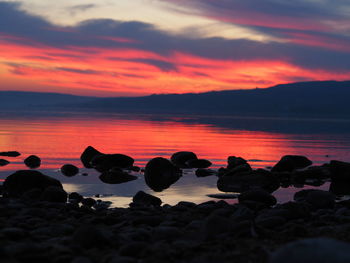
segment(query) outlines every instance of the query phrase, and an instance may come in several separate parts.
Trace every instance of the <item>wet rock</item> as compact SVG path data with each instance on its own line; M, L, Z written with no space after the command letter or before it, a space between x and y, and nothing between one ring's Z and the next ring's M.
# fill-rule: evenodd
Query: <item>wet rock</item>
M76 192L73 192L68 195L68 199L73 200L75 200L77 202L81 202L83 200L83 196Z
M252 172L252 170L251 166L247 163L239 165L238 165L231 169L227 171L226 172L224 175L231 176L242 173L248 173Z
M197 177L205 177L212 176L217 174L217 172L211 169L206 169L201 168L197 169L195 173Z
M142 191L138 191L133 198L133 202L137 204L144 205L149 206L147 205L160 206L162 202L160 198L157 197L146 193Z
M306 167L311 165L313 163L308 158L304 156L294 155L285 155L287 156L283 156L279 162L272 168L272 172L291 172L296 169L306 168Z
M297 182L298 181L304 182L309 179L314 179L323 180L331 177L330 169L328 167L322 166L313 166L315 167L311 167L305 170L297 171L295 171L292 175L293 179L298 178Z
M331 182L330 186L329 191L336 195L350 195L350 182L336 181L335 182Z
M227 169L231 170L232 169L238 166L243 165L247 163L247 161L241 157L231 156L229 156L227 160L228 164Z
M92 198L83 198L85 199L81 200L81 202L84 206L91 207L95 205L96 204L96 200Z
M72 177L78 174L79 172L79 168L74 165L70 164L67 164L63 165L60 169L61 173L66 176L68 177Z
M311 214L310 207L311 206L306 203L298 202L288 202L278 206L281 209L285 209L289 211L289 219L293 219L306 218L310 216Z
M50 202L54 202L63 203L67 202L67 194L62 188L55 186L49 186L42 192L41 196L41 200L47 201Z
M137 176L131 175L124 171L119 168L114 168L109 171L103 172L99 177L100 180L105 183L110 184L119 184L135 180L137 179Z
M185 164L188 166L186 167L193 168L207 168L211 166L212 164L209 160L203 159L191 159L193 160L188 160Z
M205 220L202 231L204 235L204 238L209 239L215 238L216 236L224 234L227 234L232 230L231 225L232 227L232 222L228 219L227 218L215 215L209 215Z
M0 159L0 167L2 167L8 165L10 162L4 159Z
M252 201L262 203L269 207L276 205L277 201L275 197L273 196L268 192L264 190L252 190L250 191L244 192L238 196L239 203L243 203L247 201Z
M278 179L274 176L265 174L258 171L253 171L252 173L246 174L247 173L242 174L238 174L234 176L224 175L219 178L217 182L217 186L220 191L227 192L244 192L250 190L262 189L267 191L272 192L278 189L280 185Z
M158 192L168 188L179 179L181 175L176 168L170 161L166 159L161 157L157 157L149 161L146 166L144 175L146 183L151 189Z
M95 157L99 155L103 155L103 153L102 153L94 148L95 147L89 146L83 151L83 152L80 157L81 162L83 163L84 167L89 168L93 168L91 164L91 160Z
M192 152L184 151L174 153L171 157L171 161L176 167L181 168L189 168L186 163L187 162L191 160L196 160L198 159L196 154Z
M336 161L337 160L333 160L330 162L331 178L333 182L340 181L345 181L350 182L350 163L346 162Z
M31 155L25 159L24 162L26 166L32 169L34 169L40 167L41 163L41 159L37 156L35 155Z
M19 152L15 151L9 151L5 152L0 152L0 156L13 157L17 157L21 155Z
M63 189L62 184L57 180L51 177L45 175L38 171L26 170L22 170L14 173L8 176L5 180L3 184L4 189L4 193L9 197L21 197L24 193L33 189L39 189L43 192L47 187L54 186L58 187Z
M108 171L113 168L117 167L118 168L129 168L133 166L134 160L134 159L126 155L122 154L104 154L102 155L98 155L92 158L91 162L91 166L100 172L104 172Z
M333 208L335 204L335 195L327 191L318 190L312 189L308 189L310 190L302 190L296 193L295 192L294 199L296 201L304 201L308 203L313 207L317 209L322 209Z
M72 240L75 244L85 248L100 248L108 246L110 243L110 237L106 232L99 228L93 225L83 225L76 230L73 235Z
M297 263L301 262L316 263L345 263L350 262L350 244L339 241L333 239L323 238L316 238L312 239L306 239L293 242L283 246L275 251L271 256L270 263Z

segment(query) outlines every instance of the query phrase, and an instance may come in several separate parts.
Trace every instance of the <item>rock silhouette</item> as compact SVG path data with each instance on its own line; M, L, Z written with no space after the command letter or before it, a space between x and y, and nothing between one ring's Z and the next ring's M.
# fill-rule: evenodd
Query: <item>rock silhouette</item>
M30 168L33 169L40 167L41 163L41 159L37 156L35 155L31 155L27 157L24 161L25 165Z
M185 163L192 160L196 160L198 159L196 154L192 152L184 151L174 153L171 157L171 161L176 167L181 168L191 168ZM202 167L197 167L200 168Z
M13 157L17 157L21 155L19 152L15 151L9 151L5 152L0 152L0 156Z

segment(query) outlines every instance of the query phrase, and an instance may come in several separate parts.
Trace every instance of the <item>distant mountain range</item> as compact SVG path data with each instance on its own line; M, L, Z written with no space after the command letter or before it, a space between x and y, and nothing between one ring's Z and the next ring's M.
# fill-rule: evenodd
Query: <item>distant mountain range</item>
M137 113L164 113L187 114L225 114L229 115L280 116L308 116L317 117L350 116L350 107L349 103L350 93L350 81L318 81L316 82L302 82L279 85L264 89L218 91L202 93L173 94L153 95L141 97L120 97L108 98L82 97L70 95L47 93L17 92L0 92L0 109L16 109L20 110L25 109L50 109L54 110L61 109L70 109L80 111L124 112Z

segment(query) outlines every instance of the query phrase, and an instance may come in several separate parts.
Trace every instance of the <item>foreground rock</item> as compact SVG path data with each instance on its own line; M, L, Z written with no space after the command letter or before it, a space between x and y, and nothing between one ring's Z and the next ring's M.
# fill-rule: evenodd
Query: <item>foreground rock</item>
M350 163L346 162L345 162L333 160L330 162L331 178L333 182L350 182Z
M178 170L170 161L162 157L158 157L153 159L148 162L145 168L144 176L146 184L153 190L157 192L162 191L166 189L176 182L181 176Z
M136 194L133 198L133 203L139 205L143 205L150 206L148 205L156 206L160 206L162 202L160 198L154 196L146 193L142 191L140 191L136 193Z
M21 155L19 152L15 151L9 151L5 152L0 152L0 156L13 157L17 157Z
M30 168L33 169L40 167L41 163L41 159L37 156L35 155L31 155L27 157L24 161L25 165Z

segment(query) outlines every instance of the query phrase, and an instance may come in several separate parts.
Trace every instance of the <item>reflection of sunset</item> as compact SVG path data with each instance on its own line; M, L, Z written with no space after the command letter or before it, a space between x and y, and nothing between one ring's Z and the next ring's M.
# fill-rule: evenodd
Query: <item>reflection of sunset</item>
M17 150L21 152L23 158L31 154L36 154L43 158L43 167L58 168L66 162L71 162L81 166L79 159L81 153L89 144L103 152L110 153L122 153L132 156L136 161L136 165L144 165L150 159L157 156L169 158L172 153L183 150L195 152L201 158L206 158L212 161L216 168L226 164L226 158L230 155L242 156L247 159L256 159L261 161L252 162L253 166L259 167L270 166L284 154L309 154L311 159L317 160L329 153L329 147L333 147L333 154L342 156L346 150L340 147L336 148L336 141L331 141L327 138L301 135L295 138L291 135L256 131L230 130L202 124L188 124L171 121L162 122L143 120L130 120L116 116L111 118L94 116L89 118L85 117L74 117L66 118L58 117L47 119L43 118L35 119L2 120L2 131L0 135L0 148L4 150ZM14 169L21 165L12 164L1 169Z

